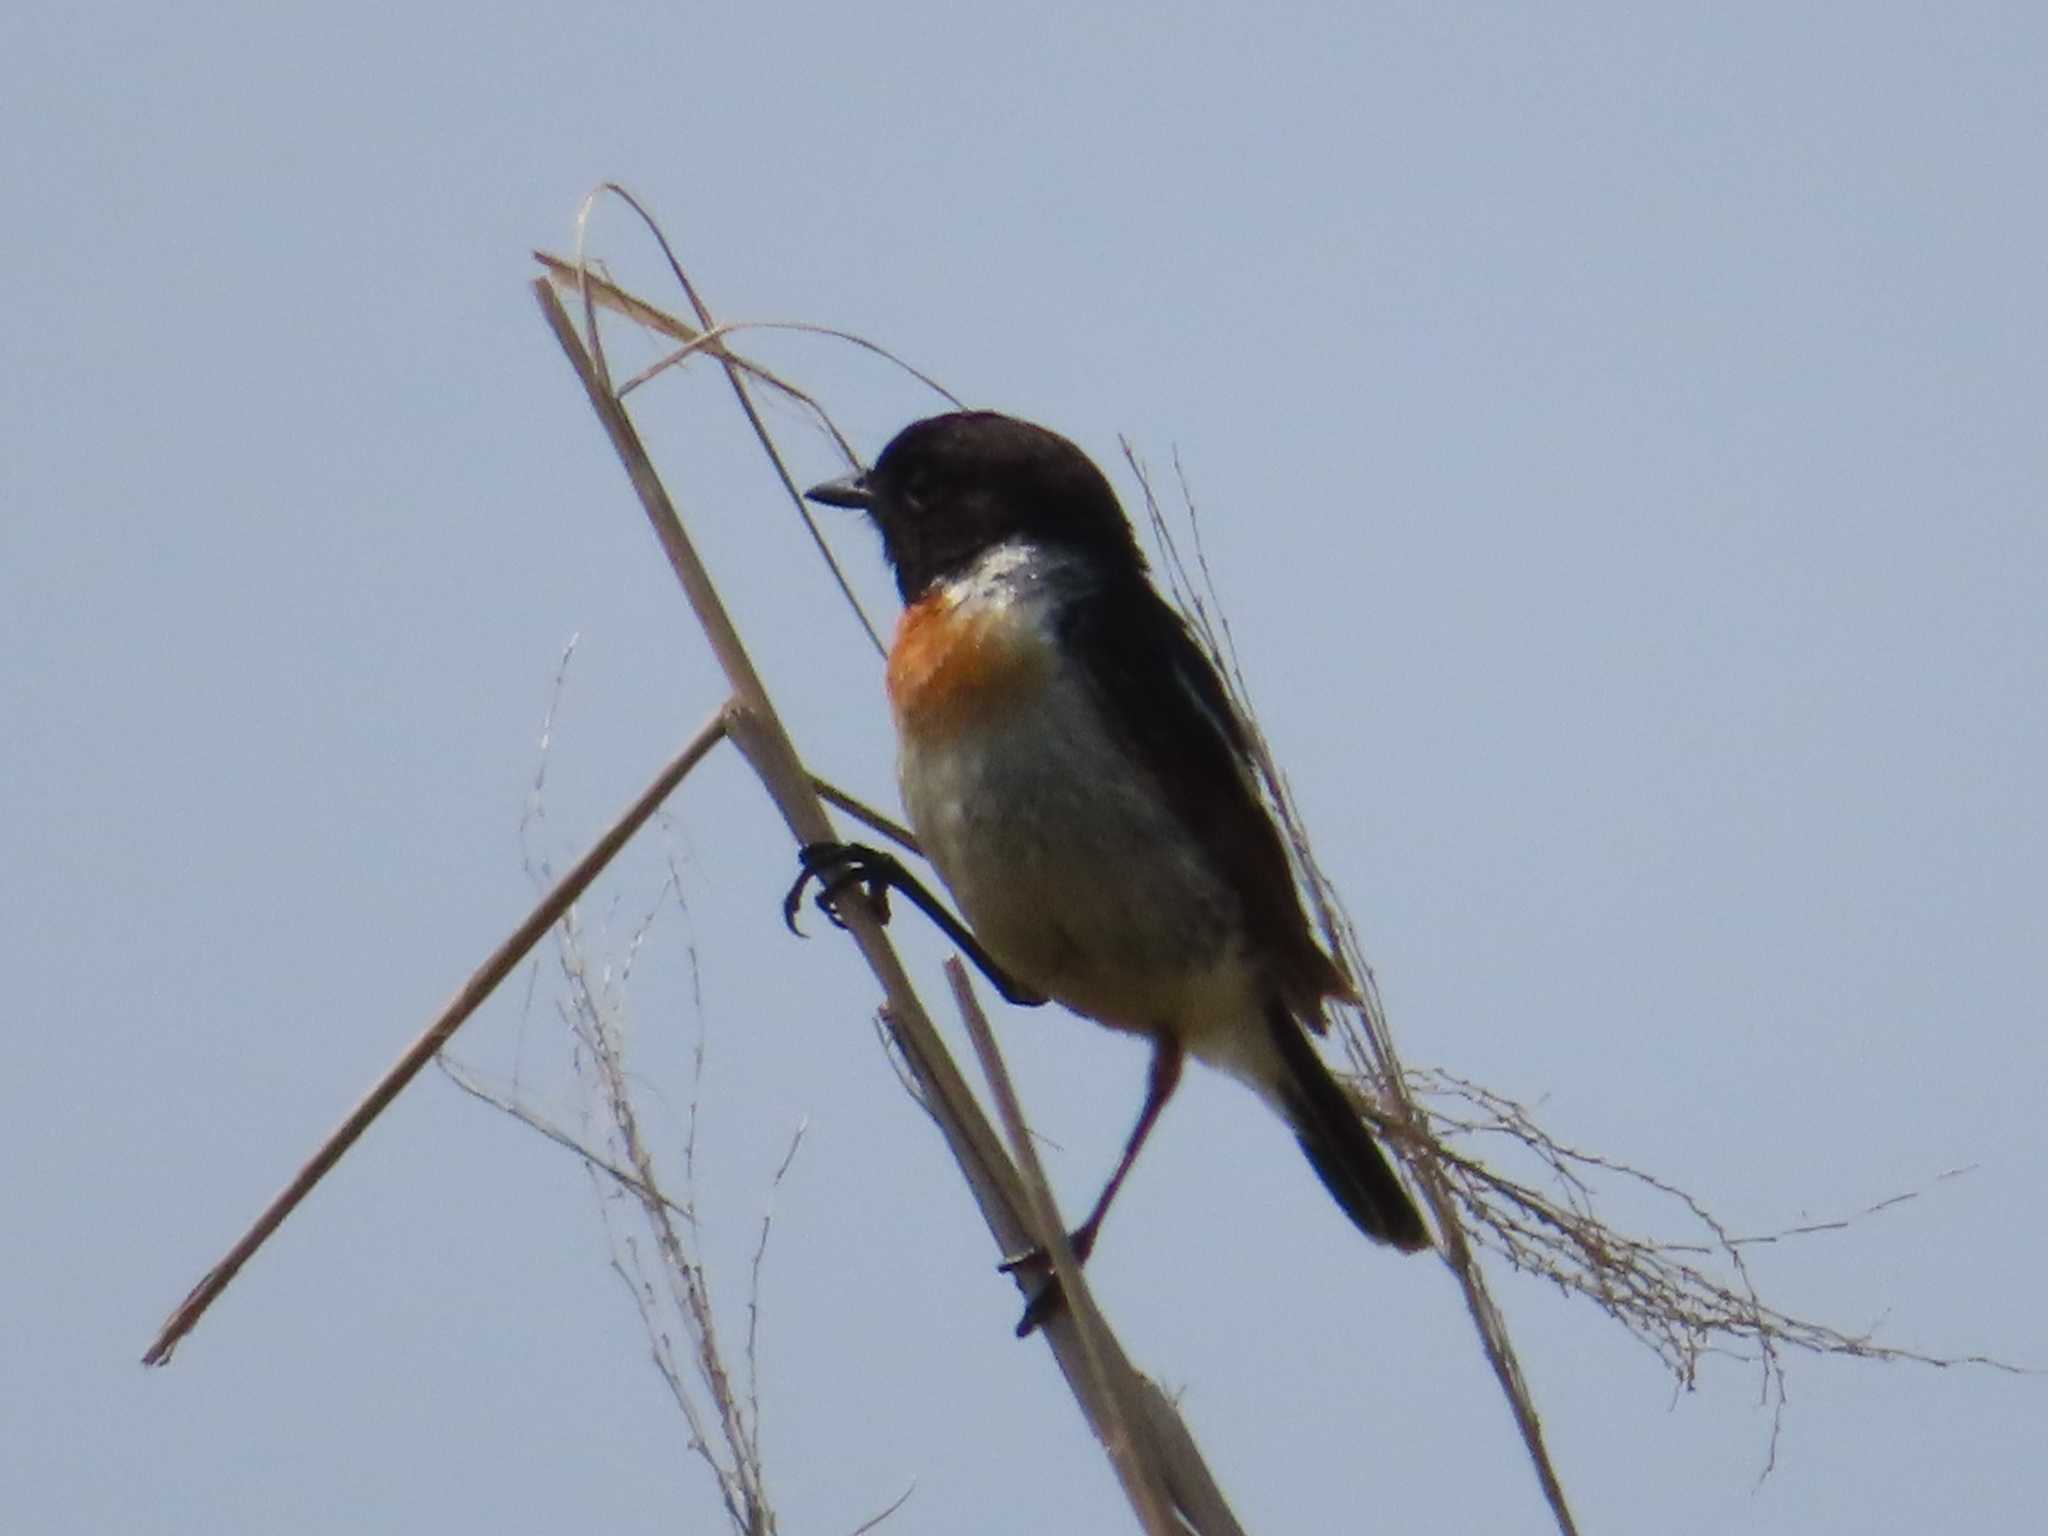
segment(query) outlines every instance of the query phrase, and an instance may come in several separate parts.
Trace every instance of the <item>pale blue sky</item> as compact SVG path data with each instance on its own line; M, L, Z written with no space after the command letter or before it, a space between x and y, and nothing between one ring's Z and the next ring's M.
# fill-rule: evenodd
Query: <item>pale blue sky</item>
M247 1273L165 1373L134 1364L160 1317L527 903L518 829L557 655L579 634L551 762L545 851L571 856L719 698L713 674L620 475L523 287L533 245L565 249L583 192L617 177L658 210L721 314L845 325L890 344L971 400L1046 421L1111 462L1118 434L1187 468L1263 717L1367 942L1408 1056L1534 1100L1560 1136L1675 1179L1742 1231L1848 1212L1964 1164L1977 1170L1857 1229L1757 1255L1759 1283L1786 1307L1909 1346L2048 1363L2039 1294L2048 1000L2048 226L2039 192L2048 25L2037 6L1343 7L1208 16L1191 7L1039 7L1006 21L950 7L399 7L20 7L0 23L0 198L11 214L0 399L0 718L0 971L12 980L2 1127L0 1508L18 1531L711 1530L716 1517L567 1158L429 1075ZM1009 1338L1015 1302L935 1140L876 1050L851 949L781 932L782 829L725 761L687 786L670 827L704 964L712 1260L744 1259L781 1149L808 1117L766 1270L764 1449L786 1530L846 1531L917 1481L895 1531L1123 1530L1128 1516L1040 1347ZM1138 1361L1174 1389L1250 1528L1542 1531L1545 1515L1446 1274L1365 1248L1241 1089L1198 1076L1125 1193L1090 1275ZM2048 1502L2048 1382L1798 1360L1774 1474L1753 1371L1711 1362L1687 1397L1592 1311L1508 1274L1498 1284L1587 1531L2020 1529ZM673 380L637 408L806 748L848 784L893 803L877 670L738 435L717 380ZM1091 1193L1136 1108L1142 1053L1050 1011L998 1021L1068 1201ZM761 348L814 385L870 451L929 401L886 370L811 340ZM634 995L643 1062L672 1072L693 1038L679 920L662 921ZM498 1068L548 1055L553 1003L518 986L472 1023L462 1053ZM660 840L638 851L590 908L623 938L663 877ZM842 520L832 536L879 613L893 610L872 537ZM618 214L598 239L635 283L658 277ZM786 413L806 469L836 466Z

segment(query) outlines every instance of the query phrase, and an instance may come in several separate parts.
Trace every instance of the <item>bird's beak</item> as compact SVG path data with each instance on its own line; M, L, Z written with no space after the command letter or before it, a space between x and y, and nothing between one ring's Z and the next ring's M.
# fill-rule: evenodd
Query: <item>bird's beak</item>
M805 498L814 502L837 507L864 510L871 509L874 499L864 471L855 473L817 485L804 492Z

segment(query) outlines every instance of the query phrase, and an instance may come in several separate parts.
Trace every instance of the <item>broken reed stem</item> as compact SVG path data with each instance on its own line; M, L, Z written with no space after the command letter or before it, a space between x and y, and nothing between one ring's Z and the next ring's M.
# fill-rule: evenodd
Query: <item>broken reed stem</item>
M171 1314L141 1360L148 1367L168 1363L176 1347L254 1254L375 1120L572 905L693 768L727 734L727 708L721 707L590 849L483 962L440 1013L346 1117L222 1259L213 1266Z
M638 217L654 239L703 328L702 334L685 346L682 356L687 356L699 345L715 341L720 329L667 240L666 232L627 188L608 180L587 196L577 219L576 283L584 298L590 352L599 374L610 384L590 284L592 275L582 255L589 219L598 198L607 193L617 197ZM819 554L879 656L887 651L778 452L747 388L744 374L760 371L719 344L721 366L741 408ZM809 406L833 434L850 463L855 460L854 452L827 415L807 394L762 372L762 379ZM616 390L606 390L618 405L636 380Z
M1094 1304L1042 1168L1015 1089L961 960L955 955L944 964L948 983L987 1081L1016 1162L1050 1268L1048 1282L1061 1285L1066 1316L1079 1343L1077 1362L1084 1378L1074 1384L1085 1411L1090 1408L1098 1437L1144 1529L1153 1536L1178 1536L1163 1472L1149 1446L1135 1434L1126 1414L1126 1399L1111 1389L1107 1325ZM1025 1269L1018 1270L1019 1288L1025 1289Z
M922 856L922 847L911 830L823 779L812 774L810 782L812 789L823 800L914 854Z

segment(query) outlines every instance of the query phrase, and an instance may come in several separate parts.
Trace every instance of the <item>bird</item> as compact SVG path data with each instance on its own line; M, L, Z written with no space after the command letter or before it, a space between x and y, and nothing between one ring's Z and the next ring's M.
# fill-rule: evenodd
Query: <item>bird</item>
M903 427L868 468L807 490L809 501L863 512L875 527L904 604L885 666L902 801L923 852L957 905L985 966L1012 1001L1055 1000L1073 1012L1151 1044L1145 1099L1116 1166L1069 1246L1085 1263L1112 1203L1192 1057L1245 1083L1285 1122L1329 1194L1364 1235L1407 1253L1431 1247L1430 1231L1357 1109L1313 1048L1326 1000L1356 998L1342 970L1314 938L1277 824L1258 788L1249 733L1212 661L1150 580L1143 552L1108 480L1079 446L1047 428L994 411L954 411ZM791 916L811 875L834 895L850 883L915 884L897 860L855 844L811 845L785 911ZM1039 1249L1005 1263L1047 1270L1016 1331L1026 1335L1061 1305L1057 1276Z

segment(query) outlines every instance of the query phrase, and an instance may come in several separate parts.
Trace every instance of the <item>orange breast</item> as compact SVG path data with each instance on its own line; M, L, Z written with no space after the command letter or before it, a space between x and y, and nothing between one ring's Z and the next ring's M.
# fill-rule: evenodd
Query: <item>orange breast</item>
M1016 605L993 603L962 604L939 591L906 609L899 622L887 669L887 688L899 732L923 737L947 735L987 717L1019 693L1042 686L1051 674L1053 659L1049 640Z

